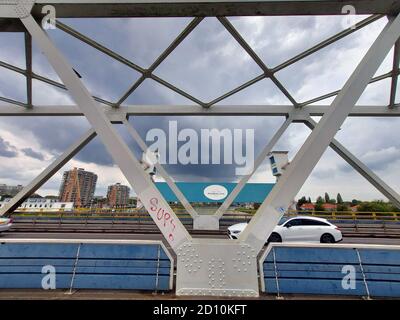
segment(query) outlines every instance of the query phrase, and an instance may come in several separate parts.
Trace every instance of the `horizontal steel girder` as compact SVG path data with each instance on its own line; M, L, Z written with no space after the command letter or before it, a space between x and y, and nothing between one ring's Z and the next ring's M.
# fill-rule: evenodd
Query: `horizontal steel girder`
M355 5L358 14L395 14L399 12L399 1L393 0L359 0L355 1L323 0L256 0L252 1L244 0L172 0L168 1L150 0L37 0L32 12L34 16L41 15L41 8L45 5L53 5L56 9L59 18L70 17L150 17L173 16L231 16L278 15L334 15L341 14L342 8L345 4Z
M131 105L118 108L102 107L111 121L119 122L118 120L130 115L150 115L154 116L161 115L179 115L183 116L188 115L208 116L225 115L253 116L257 115L272 116L288 116L293 109L293 105L217 105L207 109L200 106L192 105ZM78 106L58 105L36 106L30 109L24 108L15 104L0 105L0 116L84 116ZM400 117L400 109L397 107L390 109L386 106L374 106L355 106L349 114L350 117L387 117L391 116L396 117ZM326 105L313 105L304 107L297 111L299 115L304 114L304 116L322 116L329 110L330 106Z

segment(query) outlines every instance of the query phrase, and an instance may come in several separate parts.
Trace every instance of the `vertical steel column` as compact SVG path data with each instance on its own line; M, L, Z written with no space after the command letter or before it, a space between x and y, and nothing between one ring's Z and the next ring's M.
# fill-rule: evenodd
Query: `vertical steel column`
M259 251L264 245L266 240L281 217L287 209L291 200L295 197L338 131L380 65L400 35L400 15L394 19L390 19L388 23L366 54L318 124L312 132L276 185L261 206L249 224L239 237L239 241L244 242L248 244Z
M1 209L0 210L0 216L5 215L3 214L11 213L15 210L33 193L37 190L46 182L71 159L85 146L96 136L96 134L93 129L90 129L77 141L72 145L60 156L51 164L38 176L20 191L17 195L12 198L10 202Z
M31 15L20 19L46 57L62 81L77 104L104 144L106 148L129 182L166 239L172 248L175 249L183 243L191 239L191 237L149 177L144 171L138 161L134 156L105 115L86 88L77 76L68 62L55 46Z

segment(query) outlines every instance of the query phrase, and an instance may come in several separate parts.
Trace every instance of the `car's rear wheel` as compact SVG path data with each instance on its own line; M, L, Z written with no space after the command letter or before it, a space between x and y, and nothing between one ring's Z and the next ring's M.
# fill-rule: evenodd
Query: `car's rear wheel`
M281 237L278 233L274 232L270 235L270 236L268 240L268 243L273 242L282 242L282 238Z
M335 243L335 238L330 234L326 233L321 236L320 242L323 243Z

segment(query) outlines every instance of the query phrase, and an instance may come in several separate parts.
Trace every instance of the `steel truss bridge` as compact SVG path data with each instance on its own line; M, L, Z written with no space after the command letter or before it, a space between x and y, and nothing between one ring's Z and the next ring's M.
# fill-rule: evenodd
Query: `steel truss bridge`
M124 174L177 257L177 277L176 294L183 295L258 296L257 257L269 235L328 147L332 148L355 169L396 205L400 208L400 195L335 139L335 135L347 117L400 117L399 107L396 103L396 90L399 72L400 0L355 0L346 2L335 0L255 0L251 1L239 0L114 0L0 0L0 31L25 33L26 69L0 61L0 66L26 76L27 103L0 96L5 105L0 107L0 116L66 116L85 117L92 127L15 197L0 213L9 214L14 210L97 135ZM147 147L133 126L128 121L128 117L136 115L246 116L250 115L285 116L286 120L263 149L255 162L254 172L259 166L291 123L300 122L311 128L312 132L238 240L194 239L159 192L134 155L118 134L113 124L123 124L142 149L146 151ZM80 80L69 62L41 28L42 8L47 5L55 7L57 18L136 17L194 17L191 21L154 62L149 68L144 68L57 20L57 28L72 36L141 74L140 78L132 84L127 92L116 101L108 101L92 95ZM204 17L215 16L224 27L259 67L260 75L211 101L202 101L154 74L158 67L200 23ZM225 16L292 15L340 15L345 4L354 6L358 13L370 16L275 67L267 66ZM284 69L370 24L379 19L388 19L387 24L341 89L307 101L297 101L274 74ZM289 101L291 105L215 105L223 100L255 84L264 79L270 79ZM151 79L193 102L196 105L125 105L125 100L147 79ZM206 219L199 224L206 227L218 222L250 177L244 176L213 217L204 218L197 213L176 186L173 180L158 163L157 169L193 219ZM34 79L68 91L76 105L37 106L32 103L32 83ZM369 83L391 78L390 100L386 105L364 106L354 106ZM58 82L34 73L32 69L32 41L42 51L62 82ZM386 56L394 46L393 68L390 72L373 77ZM321 100L334 97L332 105L317 105ZM311 116L322 116L317 124Z

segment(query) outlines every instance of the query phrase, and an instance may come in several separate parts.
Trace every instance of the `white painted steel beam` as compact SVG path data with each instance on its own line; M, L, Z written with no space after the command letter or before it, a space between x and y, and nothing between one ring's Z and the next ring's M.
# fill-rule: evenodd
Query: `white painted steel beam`
M170 188L174 193L186 210L191 216L193 218L197 217L198 215L194 208L191 205L184 195L176 185L175 183L159 162L155 162L155 166L157 171L166 182ZM125 126L131 136L136 142L144 153L148 152L148 147L139 134L133 126L126 118L122 122Z
M85 43L99 51L109 56L123 64L142 74L142 75L137 81L131 88L122 98L127 98L126 94L127 95L131 94L146 78L150 78L155 81L164 86L190 100L197 104L204 106L204 103L183 90L176 87L169 82L157 76L151 72L151 69L147 70L137 65L131 61L125 58L108 48L68 26L58 21L57 22L57 27L61 30ZM188 26L178 38L177 45L180 39L182 39L196 27L201 20L202 19L194 19ZM120 99L114 106L119 106L120 102L124 101ZM163 55L161 55L159 59L162 59ZM167 47L166 54L169 50Z
M254 173L260 166L265 159L266 159L268 155L287 129L294 119L290 115L277 131L258 156L255 162L252 170L249 174L242 177L239 182L232 191L219 208L215 214L219 219L220 219L233 202L245 185L249 180Z
M33 102L32 101L32 41L31 37L28 33L24 32L25 40L25 50L26 70L26 85L27 103L28 107L32 107Z
M400 36L400 15L393 19L391 19L366 54L333 102L331 106L319 122L296 155L271 192L262 204L248 225L239 237L239 241L245 242L258 250L261 250L273 229L289 206L291 201L297 194L329 145L363 92L371 79L392 47Z
M337 96L340 92L340 90L337 90L332 92L316 97L304 102L300 103L301 108L302 107L307 106L329 98ZM391 71L376 77L372 78L369 82L369 84L370 84L389 78L393 77L397 77L399 73L397 69L396 71Z
M34 179L27 185L16 195L15 195L7 205L0 209L0 216L11 213L15 210L31 195L36 191L45 183L72 158L93 139L97 135L93 129L90 129L65 151L53 162Z
M400 195L393 189L388 185L378 176L361 161L347 149L338 141L334 138L329 146L350 165L376 188L394 204L398 208L400 208ZM305 121L305 123L308 127L313 130L317 124L313 119L310 118Z
M175 16L236 16L241 15L245 16L256 15L336 15L341 14L342 7L346 4L341 0L254 0L173 0L166 1L158 0L37 0L33 10L34 15L40 15L42 6L51 4L55 7L60 18L69 17L122 17ZM357 7L357 14L373 14L378 13L387 14L399 12L399 2L396 0L358 0L349 2Z
M127 116L161 116L166 115L189 116L270 116L288 116L293 110L293 105L218 105L211 108L204 108L200 106L190 105L124 105L119 108L115 109L108 107L99 107L110 119L117 118L123 118ZM6 105L0 105L0 116L84 116L83 112L75 105L38 105L31 109L21 108L20 102L4 98ZM400 108L389 109L386 105L382 106L374 105L360 105L352 108L348 117L400 117ZM314 105L303 107L297 111L304 113L304 117L310 116L322 116L331 109L329 105Z
M186 39L189 34L199 25L203 18L194 18L185 28L173 41L161 54L148 69L145 70L140 78L131 85L128 90L124 94L117 102L114 106L118 107L143 83L146 78L152 77L153 73L160 64L175 50L184 39ZM203 105L203 103L198 100L198 104Z
M70 95L75 101L103 143L116 164L117 164L131 185L149 213L172 248L175 249L183 243L190 240L191 237L149 177L144 171L139 163L112 125L109 120L75 73L71 66L64 57L54 45L32 16L20 19L32 37L32 38L47 58L49 62L69 91Z
M397 88L399 72L400 52L400 40L397 40L395 46L394 45L393 62L392 73L393 73L392 77L391 86L390 96L389 107L392 108L396 105Z
M218 19L225 28L239 44L262 70L264 72L265 76L269 78L275 85L286 97L295 107L299 107L298 103L288 91L284 85L278 80L270 69L266 65L257 54L234 27L229 21L226 17L218 17Z

